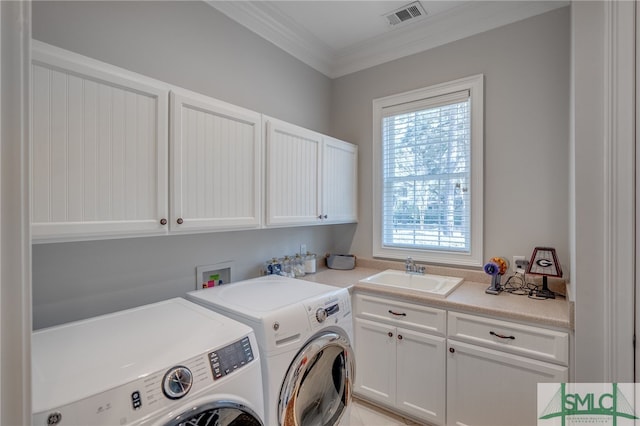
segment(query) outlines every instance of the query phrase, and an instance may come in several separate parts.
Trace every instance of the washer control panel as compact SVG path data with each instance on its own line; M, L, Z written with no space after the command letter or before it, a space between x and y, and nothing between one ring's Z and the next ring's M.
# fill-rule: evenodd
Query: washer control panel
M344 292L336 292L336 293L316 299L305 304L310 323L314 329L326 324L336 323L342 318L350 313L350 301L347 291L345 296Z

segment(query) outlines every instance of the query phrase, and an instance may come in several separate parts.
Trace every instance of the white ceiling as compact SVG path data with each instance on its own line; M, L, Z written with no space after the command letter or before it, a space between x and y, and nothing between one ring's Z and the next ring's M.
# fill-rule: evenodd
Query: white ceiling
M475 0L467 1L449 0L445 1L425 0L420 1L428 16L395 26L390 26L384 15L412 2L412 0L359 1L334 0L236 1L204 0L209 4L229 17L325 75L334 78L429 49L466 37L568 5L569 1L554 0L548 1L487 1Z

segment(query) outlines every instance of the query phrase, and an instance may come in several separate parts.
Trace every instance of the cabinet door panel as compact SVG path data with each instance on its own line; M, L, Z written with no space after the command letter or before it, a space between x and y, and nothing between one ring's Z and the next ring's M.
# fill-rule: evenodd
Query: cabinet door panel
M436 336L431 336L405 329L397 328L397 389L396 404L399 409L409 414L435 424L444 424L445 412L445 338Z
M537 382L567 382L569 368L450 340L446 345L454 352L447 352L447 424L451 425L524 426L537 424Z
M183 91L171 91L172 130L171 141L171 153L172 197L170 230L175 231L189 231L205 229L244 229L260 227L261 147L261 118L260 114L194 93Z
M355 392L367 398L384 404L391 407L395 406L396 378L396 342L395 327L387 326L374 322L355 318L355 343L354 348L357 367L355 385Z
M320 224L320 195L321 191L320 170L322 135L312 131L275 119L267 118L267 132L266 155L267 169L266 224L279 226L311 224Z
M328 223L338 223L357 222L357 193L357 146L349 143L325 136L323 148L323 196L322 209L323 219Z
M51 241L109 237L120 235L166 233L166 228L160 224L160 219L167 216L167 142L168 90L160 83L72 53L34 42L32 69L32 202L33 210L32 233L35 241Z

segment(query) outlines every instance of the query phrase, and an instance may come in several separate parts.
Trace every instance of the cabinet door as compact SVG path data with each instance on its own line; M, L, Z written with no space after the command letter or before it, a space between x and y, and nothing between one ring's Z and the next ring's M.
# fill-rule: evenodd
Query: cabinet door
M266 209L266 226L291 226L321 223L320 194L321 188L320 174L322 135L312 131L272 118L265 118L267 138L266 148L267 180Z
M395 407L396 387L396 336L395 327L389 326L366 320L355 318L355 343L354 348L356 360L356 368L355 393L373 401L381 403L390 407Z
M445 337L432 336L406 329L398 328L396 337L397 345L397 367L396 404L398 409L413 416L424 420L432 424L443 425L445 420L445 391L446 381L445 368L446 356Z
M537 424L537 382L566 382L568 378L568 368L549 363L450 340L446 343L449 349L447 353L447 424L452 425L521 426Z
M357 222L357 207L358 203L357 180L357 146L337 139L325 136L323 147L323 186L322 218L327 223L342 223Z
M261 114L197 94L185 91L171 91L171 213L170 230L180 232L199 230L238 229L256 228L260 226L261 169Z
M167 203L167 142L168 89L160 82L75 54L34 41L32 53L32 234L35 241L58 241L166 233Z

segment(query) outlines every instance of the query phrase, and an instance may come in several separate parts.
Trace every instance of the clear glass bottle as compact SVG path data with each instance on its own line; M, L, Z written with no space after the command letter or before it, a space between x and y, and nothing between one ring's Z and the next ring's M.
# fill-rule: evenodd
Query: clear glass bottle
M304 261L302 257L299 253L297 253L294 258L294 276L297 278L304 277L305 273L305 270Z
M289 277L293 277L294 276L293 271L293 267L292 262L289 256L285 256L282 261L282 271L281 275Z
M305 257L304 262L305 273L314 273L316 272L317 264L317 255L310 252L307 252Z

